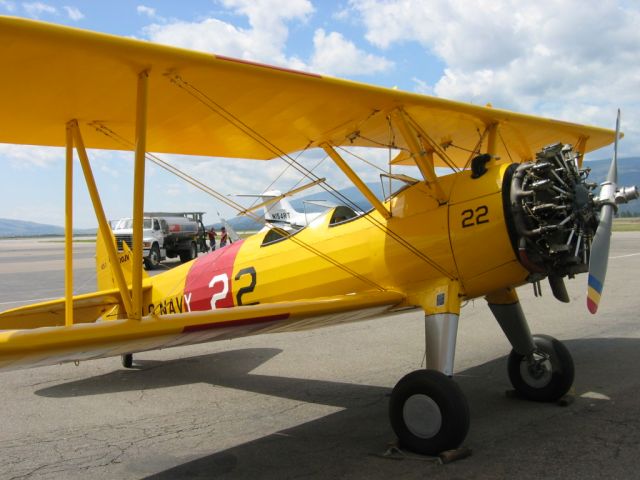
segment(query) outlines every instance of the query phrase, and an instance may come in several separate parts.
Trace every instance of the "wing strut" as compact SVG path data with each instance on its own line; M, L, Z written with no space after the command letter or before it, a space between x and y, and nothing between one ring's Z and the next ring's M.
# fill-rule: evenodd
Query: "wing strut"
M145 70L138 75L136 114L136 132L133 198L133 225L132 252L134 261L132 267L132 311L128 311L129 317L136 320L141 320L142 310L142 274L143 240L144 192L146 143L147 118L148 80L149 72Z
M85 178L87 186L99 226L99 231L103 238L108 254L118 288L121 294L121 298L128 316L132 317L132 308L131 297L129 293L128 288L119 260L112 237L111 230L108 224L93 175L84 143L77 120L71 120L68 125L72 132L75 146Z
M69 326L73 325L73 251L72 245L73 235L73 132L70 124L66 124L65 181L65 326Z
M488 133L487 140L487 153L494 159L495 159L497 152L498 125L498 123L494 123L487 126Z
M422 175L433 192L434 196L440 205L447 202L446 196L440 185L437 177L435 173L434 165L433 150L426 150L421 147L417 138L406 120L404 111L396 110L394 116L398 127L413 156L414 160Z
M367 199L378 212L386 219L390 218L391 214L366 185L348 165L344 159L338 154L332 146L327 143L323 143L321 146L343 172L353 183Z

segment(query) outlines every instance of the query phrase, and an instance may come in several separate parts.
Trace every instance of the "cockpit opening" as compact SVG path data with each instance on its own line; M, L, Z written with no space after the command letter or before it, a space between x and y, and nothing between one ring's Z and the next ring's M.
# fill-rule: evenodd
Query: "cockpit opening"
M329 224L330 227L344 223L358 217L358 213L351 208L346 206L337 206L333 211Z

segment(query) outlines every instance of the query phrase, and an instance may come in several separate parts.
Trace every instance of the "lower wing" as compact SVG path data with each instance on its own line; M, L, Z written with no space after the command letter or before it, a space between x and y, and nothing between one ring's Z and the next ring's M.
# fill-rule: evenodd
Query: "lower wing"
M64 326L64 317L53 326L39 326L39 315L52 315L51 310L56 310L55 315L63 315L64 301L55 301L0 313L0 328L6 329L8 325L18 325L20 318L29 319L28 326L18 329L0 331L0 369L15 369L114 356L129 353L238 337L257 334L299 330L362 320L386 313L403 301L405 295L390 291L377 291L288 302L252 305L224 309L164 315L149 315L139 320L103 320L98 312L104 312L112 305L117 304L118 293L114 291L79 296L74 298L74 319L77 309L98 314L91 323L75 323L71 326Z

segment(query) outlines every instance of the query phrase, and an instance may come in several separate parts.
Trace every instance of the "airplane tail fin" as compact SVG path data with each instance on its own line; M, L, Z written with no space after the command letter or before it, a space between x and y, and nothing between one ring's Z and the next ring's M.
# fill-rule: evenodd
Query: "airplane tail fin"
M96 239L96 278L98 291L109 290L118 288L103 236L98 232ZM118 252L119 263L124 275L126 283L130 284L132 280L132 263L133 255L127 243L122 241L122 251ZM111 232L107 241L111 241L116 246L116 240ZM143 279L149 275L143 270Z
M279 200L264 207L264 211L265 221L278 223L279 222L291 222L294 217L300 213L296 210L293 207L287 198L284 197L279 199ZM277 191L277 195L268 195L269 192L262 197L263 202L280 194Z
M245 197L260 198L261 202L258 206L251 207L250 211L256 210L261 207L264 217L264 221L270 223L292 223L293 220L301 215L291 204L288 199L277 190L271 190L258 195L250 194L236 195L240 197Z

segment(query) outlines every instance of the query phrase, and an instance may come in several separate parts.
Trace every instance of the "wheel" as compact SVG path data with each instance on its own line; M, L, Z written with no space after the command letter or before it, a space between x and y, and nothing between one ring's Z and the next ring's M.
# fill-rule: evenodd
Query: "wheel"
M537 335L533 337L537 350L534 354L534 362L530 362L526 357L513 351L509 354L508 363L508 375L515 390L524 397L530 400L541 402L552 402L557 400L567 393L573 384L574 376L574 364L570 353L563 343L552 337L545 335Z
M197 249L196 244L192 242L190 245L189 250L180 252L180 259L182 263L188 262L189 261L197 257Z
M121 355L121 362L123 367L126 368L132 368L133 362L133 354L125 354Z
M389 414L391 426L398 437L401 445L417 453L428 455L436 455L444 451L457 448L466 437L469 427L470 415L467 401L459 386L450 378L439 371L431 370L418 370L408 374L397 383L392 392L389 405Z
M147 270L151 270L157 268L160 264L161 258L160 254L160 250L158 244L154 243L151 248L148 257L144 259L145 266Z

